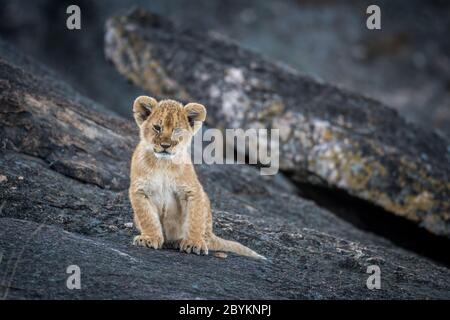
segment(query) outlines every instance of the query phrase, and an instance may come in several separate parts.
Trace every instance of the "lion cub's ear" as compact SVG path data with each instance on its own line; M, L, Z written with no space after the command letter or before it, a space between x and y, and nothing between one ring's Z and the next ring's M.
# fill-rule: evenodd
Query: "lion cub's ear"
M187 113L188 121L189 121L189 125L193 128L194 134L201 128L203 120L204 122L206 118L206 109L203 105L196 103L190 103L184 106Z
M140 96L135 99L133 106L133 112L135 120L139 127L147 118L148 118L152 111L157 105L157 101L153 98L148 96Z

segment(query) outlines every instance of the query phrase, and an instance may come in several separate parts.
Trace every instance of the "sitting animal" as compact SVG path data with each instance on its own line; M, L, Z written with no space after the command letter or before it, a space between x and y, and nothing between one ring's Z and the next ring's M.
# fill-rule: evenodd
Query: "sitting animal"
M140 132L140 141L132 155L129 195L134 212L134 221L141 234L134 238L133 244L160 249L164 243L188 253L208 254L208 250L227 251L255 258L265 258L247 247L237 242L223 239L214 234L212 228L212 215L209 199L198 179L188 151L193 135L200 129L206 117L206 110L203 105L196 103L190 103L185 105L173 100L163 100L158 102L153 98L146 96L139 96L134 102L133 107L134 117Z

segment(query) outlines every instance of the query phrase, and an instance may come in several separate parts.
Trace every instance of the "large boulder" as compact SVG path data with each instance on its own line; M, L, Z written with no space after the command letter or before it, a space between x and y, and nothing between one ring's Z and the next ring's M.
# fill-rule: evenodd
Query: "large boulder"
M115 298L170 299L221 298L260 299L303 298L307 299L450 298L449 270L426 259L396 247L386 240L361 231L327 211L292 193L293 186L281 177L262 177L256 168L245 166L201 165L197 167L201 179L212 201L215 232L221 236L240 241L268 257L268 261L259 261L231 254L225 259L213 256L197 256L166 249L157 251L131 245L131 240L136 231L132 226L132 211L127 197L128 175L128 162L137 139L137 131L133 122L115 116L91 101L83 99L47 70L15 52L0 42L0 252L1 296L8 299ZM369 290L366 286L369 265L378 265L381 269L381 290ZM81 271L81 290L69 290L66 285L69 265L78 265Z
M444 139L430 131L423 130L403 120L396 112L378 102L317 81L285 66L271 62L254 53L244 49L216 34L178 27L167 20L143 10L136 9L127 14L111 18L107 23L105 39L107 56L122 74L153 95L161 97L175 97L181 100L194 100L206 105L208 110L208 124L220 128L275 128L280 130L280 168L295 181L333 189L340 189L351 195L372 203L390 212L415 222L433 234L450 237L450 157L448 144Z

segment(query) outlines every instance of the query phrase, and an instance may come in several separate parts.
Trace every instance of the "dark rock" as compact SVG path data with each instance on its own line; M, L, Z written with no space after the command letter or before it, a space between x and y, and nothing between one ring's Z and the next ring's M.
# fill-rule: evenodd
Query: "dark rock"
M114 242L67 232L60 228L16 219L2 218L0 228L0 246L3 252L2 272L3 276L2 297L13 299L156 299L275 299L392 298L448 298L448 272L443 269L437 269L422 261L413 269L402 266L413 262L403 256L394 263L382 263L382 289L372 291L366 288L366 265L374 263L369 259L376 252L353 243L345 244L334 238L329 238L317 232L305 231L305 238L299 237L288 242L276 239L284 234L276 231L267 235L272 242L267 246L272 252L274 261L262 262L230 255L225 259L208 256L201 257L183 254L173 250L152 251L134 247L126 243ZM67 266L77 264L81 271L81 290L70 290L66 288ZM254 236L258 238L267 233L255 230ZM397 259L392 253L387 259Z
M124 116L129 117L128 103L141 92L125 82L103 58L102 47L104 23L107 18L138 4L151 11L172 19L182 26L196 26L204 30L210 30L227 36L243 46L262 53L270 58L286 62L302 72L320 77L326 81L375 98L398 110L404 117L426 128L435 128L450 137L450 126L449 89L450 69L448 28L450 24L449 3L445 1L399 0L377 0L382 12L382 29L374 31L366 28L366 8L374 2L369 0L349 1L321 1L299 0L261 1L260 0L226 1L197 0L186 6L183 0L160 0L144 1L138 0L76 1L82 11L82 29L74 32L64 28L67 16L65 12L71 1L37 0L1 0L0 23L0 35L34 57L61 73L68 82L83 94ZM96 79L109 79L102 82Z
M96 184L100 186L115 189L124 189L127 185L127 181L123 174L117 173L111 165L117 166L117 160L126 169L128 160L119 154L131 149L133 141L129 136L136 129L129 123L125 123L111 113L100 114L92 110L105 111L106 109L87 99L83 98L69 87L56 81L51 72L47 72L43 67L30 67L33 62L26 57L19 58L19 54L11 53L12 48L0 42L0 70L2 77L0 84L1 122L0 133L3 144L13 149L23 150L27 154L45 159L56 171L82 181ZM78 132L86 133L85 140L80 140ZM16 63L20 64L21 68L17 67ZM9 61L4 60L9 57Z
M214 34L178 27L158 16L142 10L135 10L126 15L114 17L108 21L105 36L107 57L114 63L119 72L153 95L161 97L176 97L181 100L194 100L206 105L208 110L208 124L221 128L279 128L281 137L280 158L280 168L290 174L294 181L345 190L349 194L377 205L388 211L411 220L434 234L450 237L450 189L449 178L450 158L447 142L440 136L407 123L396 112L373 100L316 81L284 66L273 63Z
M215 231L221 236L240 241L267 256L269 260L262 262L231 254L225 259L208 256L194 256L167 249L157 251L130 245L135 231L130 225L132 214L127 195L128 160L138 134L131 121L93 110L75 99L72 91L56 90L53 86L58 80L49 81L37 77L18 64L2 56L0 60L1 105L0 120L0 252L1 296L10 299L39 299L136 298L140 299L233 298L262 299L301 298L316 299L337 298L341 299L412 298L449 298L449 270L414 254L397 248L387 241L370 234L362 232L312 203L292 194L291 186L281 178L262 177L256 168L245 166L198 166L199 175L212 201ZM381 290L366 289L367 265L378 264L381 269ZM76 264L81 268L81 290L70 290L66 288L67 266Z

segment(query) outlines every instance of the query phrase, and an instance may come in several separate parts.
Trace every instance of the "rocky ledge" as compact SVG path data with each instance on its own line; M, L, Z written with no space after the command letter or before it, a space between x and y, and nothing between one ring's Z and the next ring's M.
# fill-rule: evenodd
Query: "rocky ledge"
M399 248L386 240L358 229L311 202L296 195L294 186L281 175L275 177L261 176L256 168L243 165L199 165L196 170L212 201L215 232L223 237L240 241L266 256L268 261L259 261L231 254L226 257L188 255L169 249L157 250L131 246L131 238L137 233L132 224L132 212L127 195L129 159L137 138L137 131L133 122L116 116L94 102L79 95L62 82L50 71L16 52L4 43L0 45L0 296L9 299L80 299L84 298L193 299L365 299L417 298L450 299L450 270L425 258ZM78 265L81 271L81 290L69 290L65 284L69 276L66 272L69 265ZM381 271L381 290L369 290L366 285L369 265L378 265Z
M280 130L280 167L293 181L341 190L353 196L383 208L387 211L410 220L434 234L450 237L450 155L448 142L434 133L419 128L405 121L393 110L375 101L317 81L285 66L268 61L257 54L244 49L216 34L178 27L165 19L143 10L136 9L127 14L111 18L107 23L105 40L107 57L112 61L120 73L151 94L162 97L173 96L185 101L197 101L206 105L209 113L207 121L210 125L220 128L274 128Z

